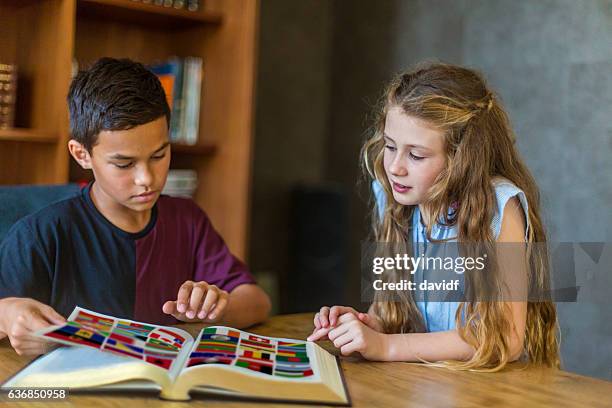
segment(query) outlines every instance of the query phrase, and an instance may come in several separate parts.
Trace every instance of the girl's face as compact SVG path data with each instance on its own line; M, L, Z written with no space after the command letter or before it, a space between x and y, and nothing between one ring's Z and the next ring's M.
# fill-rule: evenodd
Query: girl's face
M400 107L392 107L388 112L385 120L384 137L385 141L384 166L386 174L393 191L394 200L403 205L418 205L424 202L429 189L440 172L444 169L446 160L444 149L444 133L432 127L428 123L404 113Z

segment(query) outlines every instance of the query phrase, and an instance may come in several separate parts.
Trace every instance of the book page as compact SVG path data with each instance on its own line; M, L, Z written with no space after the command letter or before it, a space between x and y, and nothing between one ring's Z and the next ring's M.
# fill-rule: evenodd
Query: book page
M238 370L243 373L271 380L287 380L307 382L320 382L320 374L316 355L310 343L297 340L261 336L222 326L212 326L202 330L196 340L189 356L185 363L184 372L203 365L215 365Z
M97 350L86 347L60 347L37 359L22 370L3 385L3 387L24 386L43 387L60 386L91 387L114 381L122 374L138 372L138 368L134 365L142 363L111 353L102 353ZM152 380L161 380L155 372L151 371ZM160 370L153 367L148 370Z
M71 346L82 346L94 348L100 351L119 355L126 358L137 359L164 369L173 379L179 373L183 365L183 359L193 342L192 337L186 332L179 329L122 319L94 312L77 306L69 317L66 324L47 328L35 333L36 336L55 342Z

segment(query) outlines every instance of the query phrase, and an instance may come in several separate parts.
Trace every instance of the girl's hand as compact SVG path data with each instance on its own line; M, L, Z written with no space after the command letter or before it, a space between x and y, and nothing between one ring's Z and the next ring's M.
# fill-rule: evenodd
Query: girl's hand
M214 323L220 320L226 308L229 301L229 294L215 285L211 285L204 281L197 282L189 281L185 281L179 289L176 301L169 301L165 302L162 308L163 312L171 315L178 320L186 322L197 322Z
M338 317L344 314L349 313L356 315L359 313L354 308L345 306L335 306L331 307L323 306L318 313L315 314L314 321L315 331L322 328L327 328L331 326L334 327L337 323Z
M337 327L329 331L328 338L333 342L334 346L340 349L342 355L347 356L354 352L358 352L365 358L369 360L384 361L387 359L388 346L387 341L388 336L382 333L377 332L369 327L352 314L344 314L339 319L340 323Z
M374 314L366 313L359 313L357 316L359 320L370 328L380 333L383 333L383 328L382 323L378 317L373 315Z
M345 306L334 306L330 308L324 305L314 318L314 325L315 327L312 334L306 339L309 341L316 341L327 335L337 324L340 317L349 314L354 316L370 328L378 332L382 332L382 324L378 318L367 313L362 313L355 310L354 308Z

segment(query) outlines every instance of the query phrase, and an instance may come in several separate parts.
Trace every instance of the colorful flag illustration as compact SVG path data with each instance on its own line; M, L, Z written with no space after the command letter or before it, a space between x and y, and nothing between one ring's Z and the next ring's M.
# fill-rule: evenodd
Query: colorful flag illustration
M176 346L154 338L150 338L147 340L146 347L149 349L153 349L161 351L172 352L176 352L176 353L180 351L180 348Z
M171 366L174 361L174 359L170 358L164 358L153 356L145 356L145 361L147 362L163 368L167 370L169 370Z
M287 342L279 341L277 348L277 353L275 358L276 362L274 373L274 375L284 377L299 378L311 376L314 374L308 357L305 343Z
M146 341L149 333L156 327L153 326L145 325L127 321L120 320L117 324L113 331L116 333L126 336L132 337L142 341Z
M251 359L246 359L238 358L235 363L235 365L241 367L246 368L250 370L266 374L272 375L273 371L273 364L265 364L261 362L256 362L249 360Z
M107 350L113 352L119 353L125 355L139 359L143 359L143 349L129 344L124 343L115 339L109 338L104 345L103 350Z
M156 328L148 334L149 339L154 339L173 345L174 347L181 348L185 341L183 337L176 333L170 331L163 328Z
M240 344L240 346L242 349L254 351L271 352L275 352L275 345L271 344L261 343L258 342L245 339L241 339Z
M63 340L63 341L79 345L83 345L98 348L102 345L106 337L103 335L91 329L85 327L77 323L71 322L69 321L64 325L51 332L44 334L46 336L57 339Z
M229 354L215 353L192 353L188 363L188 367L199 365L208 364L220 364L231 365L235 358L235 354L227 355Z
M236 331L218 328L205 328L200 336L200 340L194 351L190 354L190 358L188 363L188 367L205 364L232 364L236 357L235 353L240 336L240 333Z
M107 335L110 331L114 323L113 319L103 317L88 313L80 310L74 320L74 322L81 324L84 326L103 332Z

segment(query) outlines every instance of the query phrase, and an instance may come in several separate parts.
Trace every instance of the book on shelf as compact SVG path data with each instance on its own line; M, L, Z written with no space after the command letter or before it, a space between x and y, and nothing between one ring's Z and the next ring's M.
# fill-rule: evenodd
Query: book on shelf
M150 66L152 73L156 74L161 83L167 98L168 104L171 110L171 117L169 126L170 132L170 140L176 142L182 138L181 132L182 130L181 121L183 106L183 80L184 64L182 59L174 57L163 63Z
M195 339L184 330L113 317L76 307L64 325L52 326L34 333L37 337L68 346L58 348L36 359L2 385L2 388L25 387L67 388L71 391L148 391L158 393L162 399L177 400L189 400L191 392L253 399L276 400L341 405L351 405L338 359L314 343L291 339L261 336L229 327L215 326L203 328Z
M189 57L185 59L185 67L186 77L184 90L186 88L185 96L186 104L185 102L184 135L184 142L189 145L193 145L197 144L199 126L200 106L202 71L202 67L203 63L201 58L193 57Z
M200 1L198 0L187 0L187 10L192 11L198 11L200 7Z
M0 63L0 129L4 129L14 127L15 110L16 102L17 74L17 66L13 64Z
M198 11L200 6L199 0L131 0L136 2L169 8L181 9L185 9L191 11Z
M162 191L162 194L178 197L184 197L193 198L197 187L197 173L195 170L185 169L170 169L167 178L166 183Z
M151 71L158 76L166 94L172 112L170 124L170 138L172 142L192 145L197 144L199 125L201 91L202 73L202 59L197 57L190 57L184 58L172 57L168 61L150 66Z

